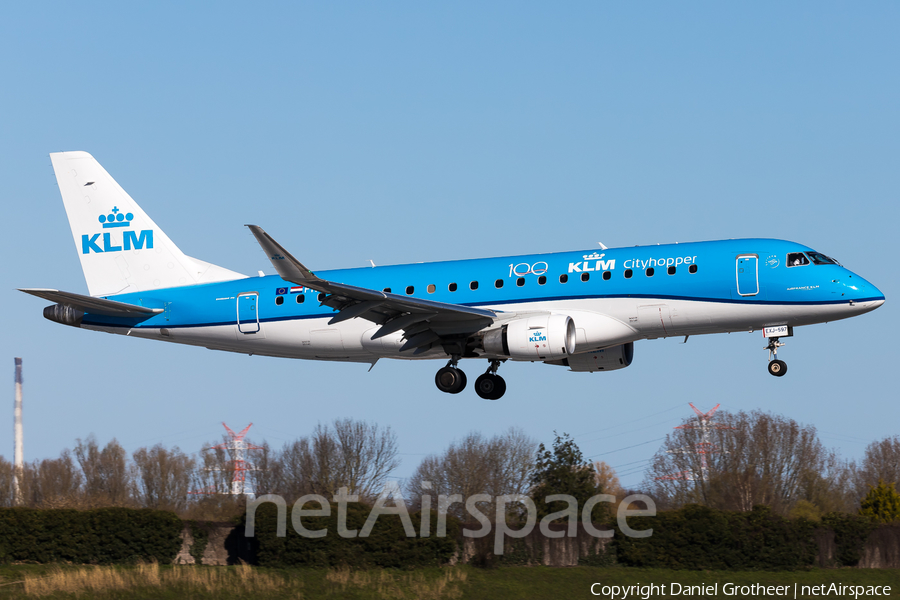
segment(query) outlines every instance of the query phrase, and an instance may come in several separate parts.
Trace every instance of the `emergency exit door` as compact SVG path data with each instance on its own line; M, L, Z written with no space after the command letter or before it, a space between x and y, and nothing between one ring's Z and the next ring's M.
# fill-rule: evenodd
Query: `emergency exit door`
M737 257L736 264L737 292L741 296L752 296L757 295L759 291L758 274L758 255L742 255Z

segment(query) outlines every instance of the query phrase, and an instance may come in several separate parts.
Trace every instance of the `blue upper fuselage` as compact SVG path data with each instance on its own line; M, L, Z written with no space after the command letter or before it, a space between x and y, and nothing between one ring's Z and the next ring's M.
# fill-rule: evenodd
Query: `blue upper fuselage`
M557 300L596 298L654 298L754 304L830 304L884 300L883 294L871 283L804 245L770 238L729 240L531 255L321 271L315 273L325 280L447 303L471 306L491 306ZM144 320L85 315L84 324L158 328L235 324L235 298L241 293L258 292L259 321L270 321L326 317L335 313L330 307L320 305L315 290L301 290L277 276L264 276L210 284L163 289L110 296L106 298L152 308L164 308L164 312Z

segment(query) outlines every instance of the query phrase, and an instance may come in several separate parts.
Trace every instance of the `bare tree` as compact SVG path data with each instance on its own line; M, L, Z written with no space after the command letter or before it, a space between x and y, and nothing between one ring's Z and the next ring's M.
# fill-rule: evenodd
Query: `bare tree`
M251 458L252 470L248 471L247 478L255 495L274 494L278 493L279 483L282 477L282 468L276 452L272 451L268 443L264 441L259 450L253 451Z
M438 495L460 494L464 499L477 494L487 494L493 497L509 494L526 494L531 486L537 442L519 429L512 428L503 434L488 438L477 432L471 432L461 440L452 442L444 454L427 456L420 464L406 485L410 502L415 506L420 506L424 496L431 496L431 507L438 508ZM456 504L450 507L449 513L462 517L465 511L462 505ZM482 510L492 512L487 502Z
M134 487L134 496L147 508L182 511L186 508L195 461L181 451L177 446L169 450L158 444L150 449L142 448L133 453Z
M83 488L86 503L97 506L108 505L120 506L128 503L130 499L131 484L126 451L115 439L111 440L101 451L94 436L90 435L84 442L78 438L74 452L82 472L84 483Z
M310 447L310 440L305 437L290 443L286 443L277 457L278 472L277 485L278 492L292 502L304 494L313 493L315 487L310 478L314 470L314 455Z
M604 494L609 494L613 495L619 500L623 499L626 495L620 484L620 481L614 468L602 461L595 461L594 464L595 477L598 485Z
M900 490L900 436L893 436L868 444L860 464L851 464L853 492L856 505L869 492L870 488L878 485L879 480L894 485L895 489Z
M798 500L806 500L821 505L842 505L841 492L846 476L846 469L833 451L826 449L818 439L815 428L784 417L756 411L749 413L743 411L735 414L719 412L716 421L732 429L716 429L711 432L712 448L700 448L701 435L698 429L679 429L669 435L655 456L643 487L650 489L662 505L678 506L688 503L700 503L723 509L747 511L757 504L769 505L779 514L787 514ZM707 469L701 468L705 457Z
M359 495L362 501L370 501L378 495L391 472L400 465L396 435L390 428L381 428L377 425L349 419L337 419L330 425L317 425L311 435L285 445L277 459L280 479L277 486L283 494L292 499L307 493L319 493L327 496L335 494L340 487L347 487L350 493Z
M14 467L12 463L0 456L0 507L11 507L15 505L14 490L13 483Z
M26 494L26 501L31 507L46 508L58 508L69 507L76 508L81 506L81 491L82 477L71 456L70 450L66 449L61 454L59 459L47 459L36 461L26 466L23 479Z

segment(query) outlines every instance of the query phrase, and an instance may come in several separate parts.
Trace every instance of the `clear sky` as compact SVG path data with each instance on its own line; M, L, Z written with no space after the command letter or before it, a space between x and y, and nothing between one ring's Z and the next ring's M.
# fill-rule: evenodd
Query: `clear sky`
M857 458L869 441L900 433L896 246L900 181L900 4L887 2L703 3L522 2L466 3L94 3L15 2L4 6L0 20L0 175L3 181L2 298L5 312L0 357L8 366L9 402L0 414L0 454L12 458L12 357L24 357L26 459L50 457L93 432L102 444L114 436L130 451L160 442L193 452L220 435L222 420L236 430L253 421L252 437L277 446L339 416L365 419L395 428L404 454L398 477L409 476L421 458L475 428L489 435L514 425L547 443L555 430L573 434L584 452L620 468L624 486L636 485L660 438L697 407L773 411L817 426L825 443ZM538 364L505 364L508 392L500 402L481 401L471 389L452 397L434 388L435 362L381 361L374 367L245 356L76 330L42 319L43 301L15 291L16 287L49 287L87 293L48 155L62 150L90 151L187 254L245 273L274 272L244 224L260 224L312 269L321 269L565 250L755 236L792 239L827 253L878 286L888 298L882 309L855 319L798 329L779 355L791 366L784 379L769 376L759 333L638 342L633 366L610 374L578 374ZM470 377L485 369L481 361L467 367Z

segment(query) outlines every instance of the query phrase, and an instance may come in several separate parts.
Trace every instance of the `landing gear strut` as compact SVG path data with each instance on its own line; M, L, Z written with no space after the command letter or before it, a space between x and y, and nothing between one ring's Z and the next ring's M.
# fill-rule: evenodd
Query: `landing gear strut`
M476 392L481 398L489 400L496 400L502 397L506 390L506 384L504 379L496 374L500 364L500 360L491 360L487 371L476 379L475 386Z
M435 385L442 391L446 393L456 394L464 390L467 383L467 379L465 373L457 367L459 356L453 356L446 366L437 371L435 378Z
M780 342L778 337L771 337L767 347L765 347L769 352L768 372L774 376L780 377L785 375L787 371L787 364L783 361L777 359L777 348L783 346L785 343Z

